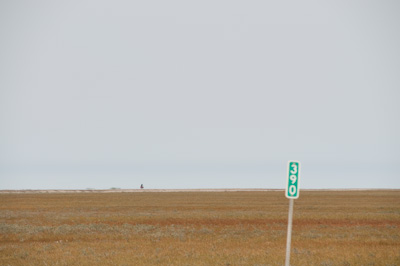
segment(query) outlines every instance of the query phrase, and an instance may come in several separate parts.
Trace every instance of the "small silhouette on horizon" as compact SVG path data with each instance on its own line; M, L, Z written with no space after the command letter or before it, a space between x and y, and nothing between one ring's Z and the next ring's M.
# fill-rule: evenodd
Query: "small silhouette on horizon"
M140 187L142 189L144 189L144 187L142 183Z

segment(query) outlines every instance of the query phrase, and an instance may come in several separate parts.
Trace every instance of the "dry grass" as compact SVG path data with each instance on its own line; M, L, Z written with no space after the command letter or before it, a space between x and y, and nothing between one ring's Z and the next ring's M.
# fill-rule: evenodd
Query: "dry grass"
M0 194L0 265L284 265L288 204L283 192L180 192L176 193L126 193ZM400 265L400 191L303 191L299 199L295 201L292 242L292 265Z

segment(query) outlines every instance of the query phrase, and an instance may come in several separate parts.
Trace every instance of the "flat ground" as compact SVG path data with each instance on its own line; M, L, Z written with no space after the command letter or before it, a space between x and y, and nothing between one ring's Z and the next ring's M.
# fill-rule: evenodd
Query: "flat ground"
M288 203L283 191L240 191L236 192L100 193L47 193L0 194L0 265L283 265L285 258ZM370 191L303 191L294 206L291 265L400 265L400 190Z

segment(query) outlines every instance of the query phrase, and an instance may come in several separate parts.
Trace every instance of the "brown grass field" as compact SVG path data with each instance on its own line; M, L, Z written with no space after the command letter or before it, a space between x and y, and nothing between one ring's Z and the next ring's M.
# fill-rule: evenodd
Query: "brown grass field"
M25 193L21 194L5 193L0 194L0 265L284 265L287 227L288 203L283 191L240 191L235 192L101 193ZM400 190L370 190L366 191L302 191L299 199L295 199L291 256L291 265L400 265Z

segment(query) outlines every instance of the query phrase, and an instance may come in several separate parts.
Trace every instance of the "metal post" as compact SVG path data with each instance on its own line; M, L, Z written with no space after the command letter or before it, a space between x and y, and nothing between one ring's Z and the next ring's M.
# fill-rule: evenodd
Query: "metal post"
M293 209L294 201L295 200L291 199L289 201L289 210L288 221L287 240L286 251L286 255L285 266L290 266L290 253L291 241L292 227Z

